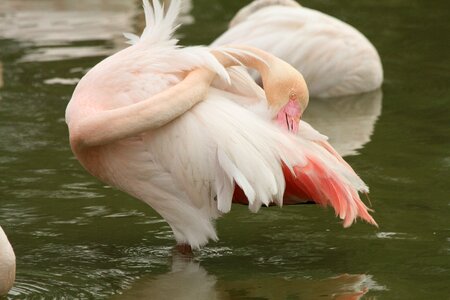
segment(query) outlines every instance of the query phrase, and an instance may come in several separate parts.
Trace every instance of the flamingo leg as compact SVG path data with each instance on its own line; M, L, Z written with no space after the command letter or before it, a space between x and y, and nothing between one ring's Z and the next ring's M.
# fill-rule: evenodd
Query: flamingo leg
M191 257L189 256L193 256L193 254L192 247L188 244L184 243L182 244L178 244L174 247L174 251L184 256Z

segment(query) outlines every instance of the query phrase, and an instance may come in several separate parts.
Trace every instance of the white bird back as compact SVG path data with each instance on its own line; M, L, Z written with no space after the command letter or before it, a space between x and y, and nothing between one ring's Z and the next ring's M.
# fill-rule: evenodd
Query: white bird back
M14 252L12 247L6 235L1 226L0 227L0 296L7 294L12 287L15 280L16 264L16 260Z
M277 4L263 7L250 14L245 18L240 17L238 22L214 41L210 46L217 46L229 44L240 44L254 46L277 56L289 63L302 73L307 83L311 97L333 97L360 93L374 90L381 85L383 78L383 71L379 56L375 48L365 36L353 27L333 17L312 9L299 6L295 7ZM258 76L252 73L256 79ZM246 8L240 10L245 12Z

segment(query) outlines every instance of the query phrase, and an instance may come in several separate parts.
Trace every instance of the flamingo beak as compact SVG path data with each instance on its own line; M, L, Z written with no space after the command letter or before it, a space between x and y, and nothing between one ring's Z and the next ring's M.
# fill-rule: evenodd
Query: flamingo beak
M290 132L294 133L298 132L299 123L301 118L301 110L299 102L294 100L289 100L289 102L281 108L276 117L276 122L283 128L284 128Z

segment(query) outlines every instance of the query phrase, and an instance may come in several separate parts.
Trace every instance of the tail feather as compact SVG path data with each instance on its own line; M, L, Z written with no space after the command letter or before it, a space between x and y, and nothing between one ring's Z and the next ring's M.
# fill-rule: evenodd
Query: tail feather
M165 13L164 5L159 2L159 0L153 0L151 6L149 0L143 0L143 5L145 17L146 25L145 29L140 37L130 33L124 33L125 37L129 39L128 43L132 44L136 44L139 42L144 42L148 44L159 43L164 41L171 45L176 45L179 40L172 38L173 34L179 26L176 22L180 9L180 0L172 0Z
M350 185L336 173L325 169L326 166L311 157L308 157L308 163L305 167L295 166L293 175L284 165L283 169L288 187L286 191L292 195L300 197L306 197L310 199L324 207L329 205L333 207L337 216L338 216L344 221L343 226L348 228L358 216L372 225L378 226L376 222L369 214L369 210L361 200L355 188Z
M281 167L285 182L285 186L283 198L284 205L298 204L311 200L324 207L329 206L333 207L337 216L343 220L343 227L349 227L358 217L373 225L378 226L375 221L369 213L370 209L362 202L358 194L358 190L364 190L367 188L360 178L356 174L350 166L341 162L329 151L322 148L318 143L311 150L319 151L316 154L308 151L307 146L303 150L307 153L304 158L305 163L299 163L292 165L288 162L281 160ZM248 205L251 207L261 202L260 196L263 194L257 193L257 198L254 193L249 201L246 189L249 187L236 181L232 201L235 203ZM341 157L334 152L339 158Z
M329 143L328 141L317 141L316 143L322 147L330 153L334 158L338 160L338 162L344 166L350 173L354 174L354 170L352 168L337 152ZM358 177L356 178L358 182L358 183L357 187L359 191L367 193L369 192L369 190L365 183Z
M147 40L149 42L165 40L170 40L173 34L178 27L175 23L180 10L180 0L175 0L171 1L166 13L164 13L164 5L159 2L159 0L152 0L152 7L148 0L143 0L143 4L146 21L146 27L140 39Z

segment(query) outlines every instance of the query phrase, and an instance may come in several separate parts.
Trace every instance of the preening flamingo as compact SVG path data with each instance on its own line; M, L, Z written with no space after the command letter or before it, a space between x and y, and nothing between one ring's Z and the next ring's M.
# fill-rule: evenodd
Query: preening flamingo
M358 195L358 191L368 192L368 188L345 161L336 153L323 136L305 122L299 120L308 102L308 91L302 76L288 64L268 53L251 47L238 45L219 48L177 46L177 40L173 39L174 24L179 8L179 0L172 1L166 12L157 0L153 0L153 7L144 0L146 27L140 37L126 33L132 45L97 64L80 80L67 107L66 116L72 150L80 162L91 174L147 203L163 217L171 227L180 249L197 248L217 238L213 221L231 209L232 202L248 203L250 210L256 212L263 205L291 203L312 199L319 204L332 206L347 227L358 217L372 224L376 224ZM257 69L261 74L265 90L259 87L238 64Z
M12 247L6 235L1 226L0 227L0 296L6 295L13 285L15 280L16 266L16 260L14 252Z
M284 60L301 72L305 79L312 97L334 97L361 93L374 90L381 86L383 78L383 71L381 61L376 49L365 36L353 27L335 18L315 10L304 7L292 0L256 0L239 11L229 24L229 29L212 43L212 46L231 44L237 44L253 46L268 52Z

